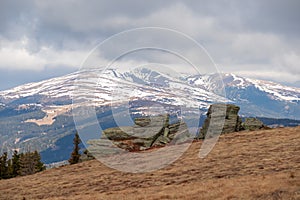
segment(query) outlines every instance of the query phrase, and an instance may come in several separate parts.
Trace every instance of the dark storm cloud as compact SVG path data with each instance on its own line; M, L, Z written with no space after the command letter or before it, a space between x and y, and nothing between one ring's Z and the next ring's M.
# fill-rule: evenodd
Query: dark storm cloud
M0 14L1 34L8 38L20 36L25 34L40 43L49 43L60 48L68 48L62 44L64 40L80 40L92 37L104 38L120 31L140 25L141 24L135 24L138 19L146 19L144 22L147 27L148 23L146 17L160 10L165 10L177 3L179 3L191 10L196 17L209 16L215 18L217 22L222 28L239 31L267 31L273 33L279 33L283 35L291 35L298 36L300 32L300 26L298 25L300 18L300 1L296 0L279 1L281 0L247 1L164 1L98 1L94 0L90 1L28 1L1 1ZM185 22L178 19L175 14L171 20L177 20L179 25Z
M78 0L50 1L27 0L23 1L0 1L0 68L2 72L0 78L5 78L5 70L12 74L14 70L17 78L20 74L20 70L33 72L34 80L45 77L44 72L50 73L49 67L56 69L60 66L67 66L66 72L77 69L80 63L80 58L84 58L95 45L112 35L127 29L146 26L157 26L171 28L190 35L205 46L220 66L221 71L239 72L244 75L251 75L252 71L256 72L260 70L275 72L270 76L264 76L269 79L279 77L289 81L298 81L297 75L300 71L300 28L299 24L300 18L300 1L296 0L279 1L281 0L244 1L232 0L208 1L141 1L137 0L117 1L92 0L88 1ZM62 75L60 71L55 75Z
M203 15L207 15L214 16L219 19L219 23L224 25L224 28L232 28L236 30L245 31L257 31L261 32L266 31L273 33L282 33L282 35L292 35L298 37L300 30L299 22L300 18L300 1L296 0L288 0L284 1L280 0L264 0L260 1L246 0L243 1L235 0L230 1L226 0L219 1L211 1L207 4L203 3L195 3L195 1L185 1L190 8L195 12Z
M33 40L34 46L47 45L51 45L57 48L68 48L64 43L68 42L70 43L85 40L92 38L105 38L113 34L126 29L141 26L141 24L136 22L140 19L145 26L154 24L147 22L147 17L155 12L165 10L177 3L179 3L191 10L196 17L208 16L214 18L216 22L223 29L239 31L266 31L283 35L299 35L300 27L298 23L300 19L300 15L298 11L300 7L300 2L296 0L280 1L224 1L165 1L161 2L157 1L98 1L94 0L90 1L30 1L2 1L0 9L1 23L1 34L9 38L26 35ZM178 21L178 26L185 21L177 18L176 13L170 21Z
M27 0L21 1L17 1L13 0L11 1L1 1L0 4L0 35L4 36L10 39L15 39L26 33L27 33L31 32L30 27L32 24L32 20L34 16L34 5L32 1Z
M299 20L300 22L300 11L299 13L300 5L300 1L296 0L289 0L285 1L277 0L263 0L265 1L260 1L260 3L256 5L252 5L252 13L248 12L245 18L244 23L246 29L247 25L249 28L254 29L258 31L265 31L282 34L284 36L288 36L299 37L300 31Z

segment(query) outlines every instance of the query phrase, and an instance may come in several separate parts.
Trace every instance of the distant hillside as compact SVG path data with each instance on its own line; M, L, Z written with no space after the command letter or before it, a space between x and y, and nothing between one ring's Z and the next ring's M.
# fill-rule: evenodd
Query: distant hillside
M68 159L73 147L72 140L73 136L76 131L73 118L70 111L55 117L53 124L39 126L35 123L25 123L23 122L29 119L40 119L45 117L45 113L40 106L33 105L23 109L19 109L18 106L11 106L0 109L0 140L3 145L1 150L6 150L6 148L14 149L15 148L29 148L32 150L36 149L41 152L43 162L47 163L57 162ZM295 126L300 125L300 120L286 119L280 119L264 118L258 117L265 124L272 127L285 126ZM111 118L111 109L103 107L101 112L99 111L98 117L99 121L110 121L110 123L102 123L103 128L107 128L117 126ZM200 124L201 126L206 116L202 116L200 120Z
M0 200L13 199L43 199L47 200L54 199L87 199L147 199L151 200L158 199L262 199L300 199L300 156L299 152L300 136L300 127L293 128L281 128L269 130L252 131L246 131L222 135L212 152L205 159L199 159L198 154L202 141L194 142L189 149L179 160L163 169L149 173L134 174L121 172L108 168L96 160L89 161L74 165L51 169L34 175L6 180L0 180Z
M93 70L82 71L71 74L34 83L30 83L0 92L0 153L14 149L24 150L28 149L41 151L43 160L47 163L56 162L67 159L73 142L69 140L76 131L72 114L72 95L74 99L74 107L82 105L76 101L77 97L86 103L91 102L95 104L97 118L103 129L117 126L112 116L112 111L116 115L121 116L119 122L122 126L133 125L128 123L128 119L149 113L158 112L164 109L176 115L180 113L185 121L196 122L200 121L199 125L203 124L208 107L215 102L232 103L240 106L240 115L245 117L250 116L260 117L267 125L278 126L296 126L299 121L279 120L275 121L264 118L289 119L300 120L300 89L286 86L272 82L252 79L224 73L219 74L185 75L167 73L149 68L138 68L128 72L121 72L115 69L109 69L100 74ZM124 116L123 108L130 104L130 116ZM80 90L80 84L85 86ZM118 100L112 103L112 99Z
M265 125L267 125L271 127L293 127L300 126L300 120L286 119L280 119L268 118L258 117L258 119L262 121Z

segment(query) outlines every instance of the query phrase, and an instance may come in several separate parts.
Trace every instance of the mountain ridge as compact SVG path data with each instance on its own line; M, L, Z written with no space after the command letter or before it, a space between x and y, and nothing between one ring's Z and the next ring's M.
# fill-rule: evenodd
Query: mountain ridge
M109 69L100 74L96 70L92 71L80 71L60 77L50 79L39 82L30 83L15 87L8 90L0 91L0 104L9 104L13 102L20 104L27 101L32 103L36 100L42 104L46 105L50 105L57 101L63 104L70 104L72 99L76 93L76 90L81 80L83 85L90 87L87 91L89 94L95 87L95 93L85 98L92 98L99 105L112 101L113 95L110 91L113 89L118 92L123 90L127 94L123 98L134 96L141 96L156 99L153 101L162 101L156 96L161 96L166 95L164 99L171 98L173 103L179 101L179 104L191 105L196 106L198 105L205 110L214 100L225 103L234 103L242 107L253 107L253 113L249 110L241 114L248 115L256 115L262 117L271 117L275 115L269 105L271 105L279 110L275 117L280 118L292 117L290 118L300 119L300 94L300 88L285 86L281 84L269 81L246 78L230 73L210 74L187 76L176 77L168 74L146 68L141 68L134 71L121 73L114 69ZM133 89L137 94L128 93Z
M127 103L134 106L129 117L166 112L165 107L169 107L173 111L182 108L189 120L190 115L197 116L200 125L205 117L208 107L215 102L228 103L233 103L239 106L241 117L258 117L300 120L300 89L279 85L275 83L248 79L231 74L217 74L190 76L181 76L167 72L140 68L135 71L122 73L112 69L107 70L99 76L98 71L94 70L73 73L68 75L38 82L25 84L9 90L0 91L0 137L1 151L9 151L13 149L20 149L25 150L29 148L40 151L44 160L49 163L67 159L72 142L68 140L76 131L72 110L74 106L80 106L81 100L95 107L98 121L104 129L117 126L112 116L113 110L123 120L121 106ZM282 125L281 121L267 120L272 125ZM287 124L297 125L298 121L292 123L283 122Z
M229 86L231 85L237 87L244 88L252 84L262 88L263 83L269 85L267 86L272 86L276 89L284 89L291 92L300 93L300 88L293 86L286 86L281 83L277 83L273 81L271 81L260 79L256 79L239 76L233 73L220 73L218 74L215 73L211 74L206 74L190 76L185 75L179 78L185 79L192 85L197 86L201 86L201 84L212 84L213 81L209 80L218 75L223 79L224 84ZM0 90L0 95L3 99L3 96L7 96L12 99L18 97L22 97L22 95L18 96L11 95L16 92L22 93L22 90L27 90L39 86L45 86L42 87L34 93L34 91L28 92L25 96L29 96L33 94L36 94L41 91L48 89L47 86L50 86L49 82L53 82L61 86L65 82L71 80L75 80L78 75L85 71L79 71L62 76L48 79L40 81L27 83L8 89L4 90ZM131 74L127 72L123 73L119 73L118 70L112 69L108 69L107 72L111 71L116 77L126 79L124 80L129 80L128 78ZM294 96L290 99L284 99L284 96L280 96L285 100L295 100L300 101L300 96ZM228 78L234 80L228 83ZM149 70L147 73L152 72L156 71ZM234 82L240 82L238 83L234 85ZM146 67L141 70L147 69Z

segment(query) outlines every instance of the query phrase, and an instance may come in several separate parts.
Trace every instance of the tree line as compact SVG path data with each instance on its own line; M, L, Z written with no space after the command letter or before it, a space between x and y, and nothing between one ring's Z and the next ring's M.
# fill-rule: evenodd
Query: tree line
M0 179L6 179L13 178L18 176L22 176L34 174L38 172L40 172L46 169L45 165L44 164L41 160L41 158L40 154L36 151L33 152L19 153L16 149L13 153L13 154L11 159L8 159L8 154L9 153L5 152L0 156ZM83 161L81 158L80 149L79 145L81 142L80 138L77 132L75 135L73 141L74 147L69 159L69 164L75 164ZM84 160L89 160L94 158L86 149L83 153L83 154L86 158Z
M46 168L44 164L41 160L41 158L40 154L36 151L32 152L28 152L19 154L18 151L15 150L13 154L11 159L8 159L8 155L6 151L1 155L0 160L0 179L5 179L12 178L18 176L23 176L32 174L45 170Z

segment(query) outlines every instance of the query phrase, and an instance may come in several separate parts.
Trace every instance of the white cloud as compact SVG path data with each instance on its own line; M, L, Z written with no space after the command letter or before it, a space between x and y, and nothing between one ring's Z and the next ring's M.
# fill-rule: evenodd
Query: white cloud
M10 70L28 70L41 71L47 67L61 67L59 66L78 68L83 60L87 52L85 51L59 50L44 46L39 48L41 49L37 52L33 53L28 49L29 41L28 37L24 37L18 41L10 41L2 39L0 49L0 68Z
M248 65L244 67L246 70L242 70L238 71L238 69L235 73L241 76L250 78L254 78L264 80L269 80L281 83L290 82L288 83L293 83L299 81L299 74L291 74L291 73L284 70L276 70L264 69L265 65L260 67L262 68L259 70L247 70L248 69L255 68L255 69L259 68L260 65Z
M275 57L272 59L274 66L275 66L282 69L282 70L286 70L297 76L298 76L298 82L300 79L300 55L293 51L289 52L284 52L281 56L277 57Z
M29 53L27 49L26 50L26 46L28 43L28 38L24 37L21 40L17 41L12 41L12 42L7 40L1 39L0 54L0 68L5 69L12 70L19 69L23 69L40 70L44 67L47 62L44 58L38 57L36 55Z
M1 62L0 64L0 68L12 70L10 69L24 69L39 70L44 67L47 63L45 59L37 57L34 55L29 54L24 48L18 49L6 48L2 48L0 51L0 58Z
M231 56L236 60L240 60L240 62L245 62L249 63L259 61L267 61L269 60L271 56L276 56L281 54L285 47L285 44L282 43L278 37L272 34L251 32L253 33L244 33L233 35L233 39L232 48L234 55Z

